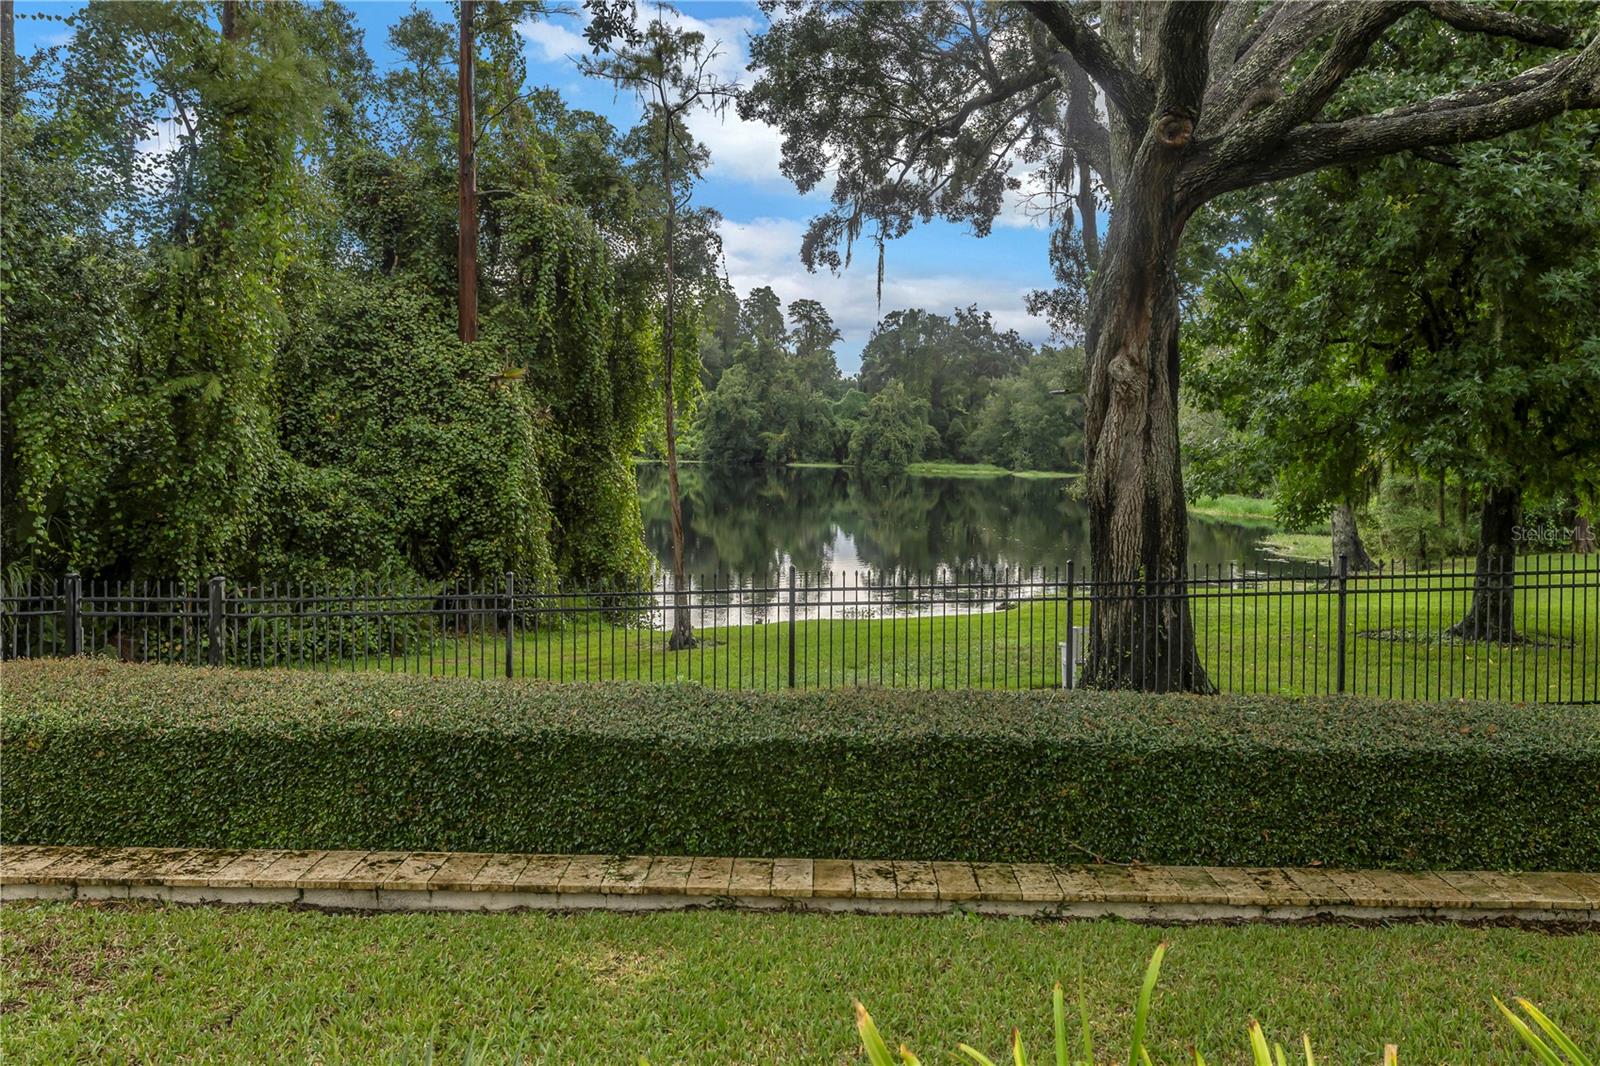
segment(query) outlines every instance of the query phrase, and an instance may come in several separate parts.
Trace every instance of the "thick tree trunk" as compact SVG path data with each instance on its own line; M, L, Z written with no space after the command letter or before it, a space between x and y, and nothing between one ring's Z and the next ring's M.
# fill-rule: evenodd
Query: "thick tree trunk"
M1572 533L1572 552L1579 554L1590 554L1596 550L1596 537L1594 529L1588 517L1580 514L1575 517Z
M1514 644L1521 640L1515 629L1514 606L1516 561L1514 531L1521 521L1521 490L1513 487L1494 487L1487 492L1483 505L1472 600L1467 614L1447 631L1449 635L1464 639Z
M1353 573L1371 569L1374 564L1364 545L1357 526L1354 509L1347 501L1334 506L1331 513L1332 545L1333 558L1336 563L1342 556L1346 561L1347 571Z
M1178 149L1187 141L1187 129L1172 136L1147 137L1122 184L1122 195L1102 248L1102 263L1091 288L1087 343L1090 376L1087 399L1086 448L1092 578L1095 582L1083 683L1094 687L1170 691L1214 692L1197 653L1187 588L1187 514L1179 460L1178 411L1178 314L1176 254L1184 220L1176 215L1169 187Z

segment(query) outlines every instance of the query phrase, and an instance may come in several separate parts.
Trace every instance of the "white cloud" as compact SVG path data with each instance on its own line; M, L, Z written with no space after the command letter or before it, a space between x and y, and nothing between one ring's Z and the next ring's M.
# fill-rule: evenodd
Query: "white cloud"
M590 47L582 36L561 25L549 20L527 20L518 25L518 30L545 61L556 62L587 53Z
M777 129L763 122L744 120L731 107L723 116L701 111L687 122L692 135L709 149L711 156L710 173L751 182L788 183L780 172L781 152L781 135Z
M741 297L757 286L770 286L785 304L800 298L816 299L826 307L843 335L841 367L852 373L858 364L857 354L884 313L897 309L920 308L943 314L974 303L982 310L990 310L998 329L1012 329L1036 344L1049 339L1045 322L1026 313L1024 295L1035 285L1010 278L925 268L904 260L897 262L895 245L889 245L881 310L876 296L876 247L869 242L858 244L853 265L836 276L826 271L807 273L797 254L806 223L795 219L763 218L748 222L723 221L721 229L729 279Z
M163 155L177 148L183 131L179 123L173 120L167 120L158 123L151 136L137 140L134 147L137 152L148 155Z
M710 174L753 182L788 183L780 172L781 136L776 128L759 121L744 120L731 106L721 115L702 111L691 117L688 123L691 133L709 148L711 155ZM750 17L736 16L703 19L670 9L665 11L666 20L677 28L702 34L708 47L717 53L708 68L723 84L749 83L747 39L759 28L756 21ZM654 10L641 8L641 15L648 11L653 18Z

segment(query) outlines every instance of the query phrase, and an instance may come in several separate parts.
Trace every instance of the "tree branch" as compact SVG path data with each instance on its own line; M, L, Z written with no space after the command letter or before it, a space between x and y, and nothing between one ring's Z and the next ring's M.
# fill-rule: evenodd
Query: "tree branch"
M1274 13L1274 8L1260 14L1256 0L1226 0L1215 21L1210 44L1210 66L1213 78L1226 74L1236 63L1246 44L1250 31L1258 27L1265 18Z
M1048 67L1040 66L1000 83L991 91L969 99L950 117L930 127L923 137L923 142L932 135L947 138L956 136L968 118L982 108L1006 101L1011 97L1040 85L1054 80L1054 76Z
M1296 58L1316 43L1340 11L1334 0L1311 0L1301 3L1281 2L1275 4L1253 24L1242 45L1244 51L1224 77L1214 78L1205 98L1198 134L1208 138L1248 109L1248 101L1273 94Z
M1510 37L1526 43L1551 47L1568 47L1574 43L1576 37L1570 30L1527 16L1504 10L1487 3L1467 3L1456 0L1430 0L1422 5L1429 13L1457 29Z
M1364 3L1347 9L1331 43L1316 66L1288 97L1281 99L1259 112L1242 114L1222 130L1216 153L1218 166L1228 167L1251 154L1267 151L1286 133L1316 117L1342 84L1365 60L1368 51L1390 26L1407 12L1410 4L1401 0L1387 3Z
M1119 60L1101 36L1086 26L1066 5L1048 0L1025 0L1022 6L1043 25L1102 89L1110 102L1126 119L1141 120L1149 115L1154 105L1154 90L1149 80Z
M1068 95L1062 144L1098 172L1112 197L1116 196L1117 178L1113 164L1110 131L1096 118L1093 83L1084 70L1068 54L1060 53L1053 58L1059 79L1065 84Z
M1203 162L1184 181L1190 195L1202 188L1206 196L1294 176L1330 165L1346 164L1398 152L1486 140L1553 118L1569 110L1600 108L1600 39L1599 35L1576 55L1567 55L1512 78L1373 115L1304 126L1281 139L1269 155L1214 170Z
M1158 47L1156 58L1156 106L1164 112L1182 110L1192 121L1198 117L1209 74L1208 53L1216 0L1183 0L1168 3L1161 9L1156 32Z

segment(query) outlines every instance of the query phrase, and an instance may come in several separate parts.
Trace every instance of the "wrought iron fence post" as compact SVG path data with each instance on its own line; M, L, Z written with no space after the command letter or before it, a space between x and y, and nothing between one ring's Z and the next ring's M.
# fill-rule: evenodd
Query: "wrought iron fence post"
M1075 561L1070 559L1067 564L1066 627L1066 636L1063 646L1063 670L1062 687L1069 689L1075 688L1075 680L1078 650L1076 646L1075 601Z
M790 565L788 578L787 686L792 689L796 684L796 568Z
M1346 555L1339 555L1338 577L1337 634L1336 640L1337 654L1336 677L1336 692L1343 693L1346 688L1346 643L1348 560Z
M515 593L514 574L508 571L504 576L505 601L505 620L504 674L508 679L513 677L513 668L515 629L514 597Z
M64 580L65 601L64 605L66 638L66 651L69 656L82 654L81 604L81 576L74 570L66 574Z
M225 579L221 576L213 576L209 583L208 622L208 664L214 667L223 665L224 655L223 641L225 597Z

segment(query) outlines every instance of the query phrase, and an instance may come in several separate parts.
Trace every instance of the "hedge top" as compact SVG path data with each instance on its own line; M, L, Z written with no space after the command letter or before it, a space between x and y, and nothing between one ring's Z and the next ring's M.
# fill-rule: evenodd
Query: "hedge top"
M1350 697L1198 696L1086 691L938 691L868 688L752 693L708 690L694 685L617 683L564 685L368 674L328 675L293 671L204 669L80 660L10 661L0 673L6 735L77 726L170 730L213 730L289 735L326 728L399 728L520 736L579 733L617 739L691 743L709 747L767 742L937 738L1050 744L1067 739L1159 751L1188 748L1374 753L1412 750L1437 755L1513 756L1532 753L1600 752L1600 708L1477 703L1427 704Z

